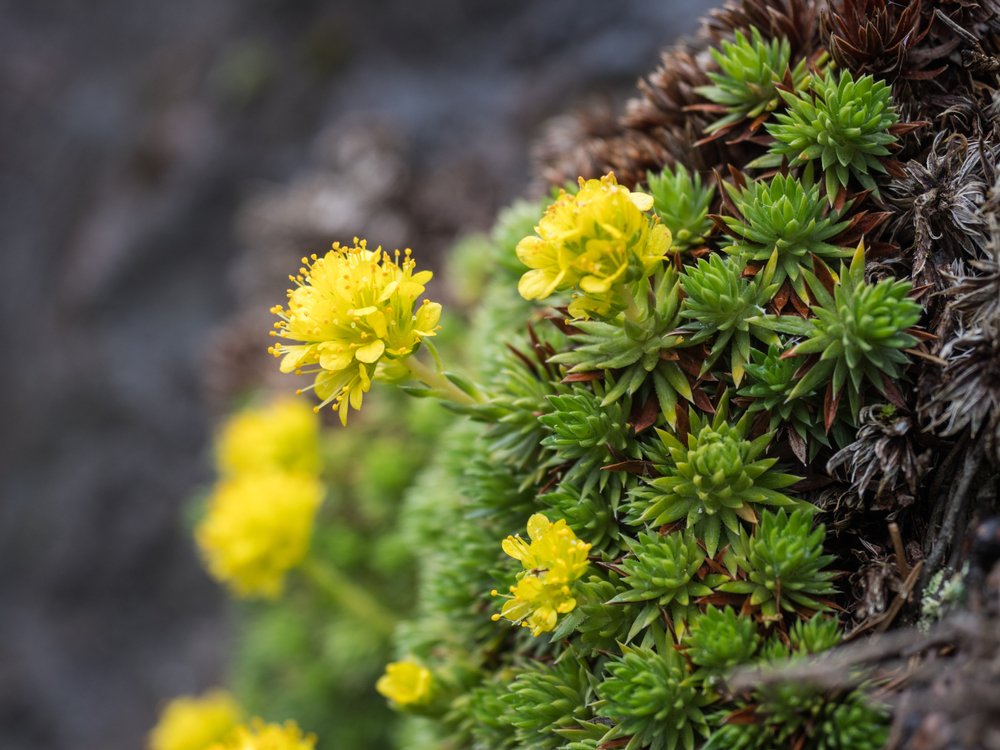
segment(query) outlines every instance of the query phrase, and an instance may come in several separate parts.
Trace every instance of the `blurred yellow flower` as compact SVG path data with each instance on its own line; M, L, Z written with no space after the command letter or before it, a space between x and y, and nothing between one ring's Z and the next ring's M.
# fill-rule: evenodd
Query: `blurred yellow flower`
M554 523L542 514L535 514L526 522L530 544L518 536L508 536L502 543L502 548L507 555L521 562L523 569L515 585L511 586L500 613L492 616L493 621L503 618L530 628L533 636L554 630L559 616L575 609L576 601L572 594L571 584L585 573L588 563L587 556L592 545L580 541L562 518ZM495 589L491 594L499 596Z
M303 733L294 721L287 721L283 724L266 723L256 717L248 726L241 726L224 742L213 746L211 750L315 750L316 736Z
M425 667L411 660L388 663L384 675L376 682L376 689L380 694L402 707L427 704L432 694L433 677L431 671Z
M228 692L215 690L198 697L179 697L169 702L163 711L158 722L150 734L148 746L150 750L206 750L214 744L225 739L241 721L241 712L236 702Z
M563 191L546 211L535 229L536 234L522 239L516 247L517 257L530 269L520 279L518 290L525 299L545 299L559 291L577 289L568 311L575 317L587 317L592 313L606 315L621 304L619 291L624 283L650 276L672 245L670 231L655 218L646 213L653 205L652 195L632 191L618 184L612 172L599 179L579 180L580 189L575 195Z
M275 470L314 474L320 469L319 421L312 408L299 399L283 398L259 407L246 409L230 417L220 430L216 443L216 455L219 472L225 475Z
M286 573L302 561L308 551L316 513L322 499L323 488L319 480L313 476L280 472L241 475L221 480L216 486L208 502L207 514L196 529L195 536L210 573L217 579L225 583L239 596L275 598L282 592Z
M391 256L380 249L368 250L366 241L356 239L350 248L336 243L323 257L304 258L298 275L290 277L297 287L288 291L287 309L279 305L271 309L280 319L272 334L280 338L300 343L279 343L268 349L274 356L281 357L280 371L315 374L313 386L324 407L330 403L337 409L342 423L346 424L348 407L359 409L382 360L400 360L412 354L423 338L435 335L441 311L441 304L425 301L415 308L416 301L433 275L428 271L417 272L409 250Z

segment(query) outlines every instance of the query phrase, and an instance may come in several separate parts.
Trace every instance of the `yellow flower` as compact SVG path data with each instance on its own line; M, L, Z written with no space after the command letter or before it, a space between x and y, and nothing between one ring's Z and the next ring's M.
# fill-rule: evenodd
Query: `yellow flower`
M224 479L217 484L208 503L208 512L196 530L196 539L211 574L242 597L260 596L274 599L282 592L286 573L302 561L308 550L316 513L322 499L323 489L319 480L312 476L279 472L243 475Z
M532 630L532 636L538 637L541 633L552 631L556 626L558 615L572 611L576 605L576 600L571 594L570 586L564 583L554 583L546 581L545 576L524 575L515 585L510 587L510 595L504 603L500 613L492 616L494 621L504 618Z
M382 695L401 707L423 705L429 702L432 693L433 677L430 670L416 662L410 660L389 663L386 667L385 674L376 682L376 690Z
M314 750L316 738L313 734L303 734L295 722L287 721L282 725L264 722L258 718L254 718L249 726L241 726L224 742L213 746L211 750Z
M646 213L652 207L653 199L649 194L630 191L616 182L613 172L599 179L579 180L580 188L575 195L563 191L539 221L535 235L524 238L516 247L517 257L531 269L520 278L518 290L525 299L545 299L559 291L578 290L568 309L574 317L588 317L590 313L605 315L619 304L621 286L625 283L650 276L670 248L671 236L668 229Z
M566 583L578 579L587 567L587 554L592 546L579 540L563 518L553 523L545 515L538 513L530 517L526 526L531 544L527 543L518 536L508 536L502 543L502 549L509 556L520 561L525 571L544 570L548 581Z
M336 242L323 257L304 258L298 275L290 277L297 287L288 291L287 309L276 305L271 311L281 318L271 334L297 343L278 343L268 350L281 359L280 371L315 374L313 387L322 401L321 407L332 403L338 411L342 423L346 424L348 407L359 409L381 362L404 359L413 353L423 338L435 335L441 311L441 305L426 300L414 310L417 299L432 276L430 271L417 272L409 250L391 256L380 249L368 250L366 241L355 238L353 246L345 247Z
M530 545L518 536L508 536L502 543L502 548L507 555L521 562L523 570L499 612L491 617L495 621L503 618L530 628L534 636L554 630L559 615L572 611L577 604L570 585L585 572L588 564L587 558L591 545L580 541L562 518L554 523L542 514L535 514L526 522Z
M247 409L230 417L220 431L216 444L217 465L222 474L235 474L275 470L315 474L320 468L319 421L312 409L300 400L288 398L276 400L262 407Z
M227 737L241 721L240 708L230 694L217 689L198 697L179 697L169 702L149 737L149 750L204 750Z

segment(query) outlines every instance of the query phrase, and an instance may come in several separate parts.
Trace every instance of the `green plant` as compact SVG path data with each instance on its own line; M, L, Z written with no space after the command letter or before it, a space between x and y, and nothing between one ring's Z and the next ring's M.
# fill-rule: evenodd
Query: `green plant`
M788 400L788 395L797 382L796 375L801 363L793 359L781 357L781 351L776 347L769 347L766 352L757 349L751 350L751 360L747 366L747 381L737 394L746 402L747 412L754 414L764 411L768 416L768 431L785 430L799 459L804 463L814 457L820 445L829 447L830 443L816 404L806 397ZM845 432L841 423L836 422L835 438Z
M920 305L908 297L912 285L904 280L884 279L873 285L866 283L864 276L864 247L860 244L849 267L842 266L831 290L813 274L807 272L806 278L817 303L811 308L816 317L799 322L799 330L805 338L791 349L786 356L818 355L818 359L787 395L789 400L808 394L825 383L832 397L837 397L846 384L852 415L856 417L861 407L861 385L866 380L885 393L885 378L898 379L909 360L904 350L917 345L918 339L907 330L917 323L922 313Z
M660 608L666 608L677 627L683 627L682 623L690 619L696 598L710 595L724 577L718 573L698 574L705 562L705 553L694 534L689 531L664 535L640 533L636 541L628 543L629 553L619 565L623 575L623 582L628 588L606 603L610 604L642 602L646 604L639 617L644 622L650 622Z
M773 297L779 286L774 280L777 256L775 252L766 266L751 281L741 274L744 269L743 262L731 256L724 260L721 255L713 254L707 260L699 259L696 265L686 267L681 283L685 293L680 316L688 320L681 330L694 334L686 340L688 344L697 344L714 338L709 354L702 364L701 376L708 372L728 347L730 352L729 370L736 385L741 383L752 349L751 335L768 346L780 346L780 339L772 328L773 322L765 315L764 307Z
M789 633L789 640L792 647L797 653L809 655L818 654L833 648L841 641L843 634L839 624L836 618L817 614L806 620L799 620L794 623Z
M886 709L877 704L872 704L868 698L861 693L855 692L841 703L828 703L818 719L814 733L815 750L880 750L884 748L889 738Z
M751 661L759 646L760 640L756 624L752 619L739 615L731 607L719 608L710 605L703 613L693 619L684 637L684 644L687 648L686 654L692 663L710 673L726 670Z
M745 119L756 120L754 130L765 117L780 104L778 84L785 82L794 89L798 89L808 80L806 59L801 59L790 69L791 47L787 38L765 40L756 27L750 27L750 39L741 31L735 31L734 41L722 40L720 49L711 48L711 54L721 72L707 72L713 85L696 87L695 91L728 113L707 127L706 132L711 134L734 126Z
M508 674L501 674L486 680L469 690L460 709L466 718L466 732L470 736L472 747L478 750L505 750L514 746L515 738L509 723L508 707L504 699L508 693L512 676Z
M465 242L449 264L460 310L447 313L415 302L430 275L357 243L305 261L277 328L286 372L304 364L323 400L346 410L366 401L364 425L378 417L373 381L400 383L413 396L441 401L459 417L410 440L346 447L342 469L364 488L327 504L339 510L317 536L317 554L390 598L394 653L371 632L312 607L293 583L280 633L295 642L287 671L255 681L264 705L271 685L337 674L344 687L329 694L344 705L375 683L371 661L392 662L377 684L407 722L399 740L407 750L540 748L553 750L866 749L884 740L888 719L859 667L834 688L808 677L840 660L814 658L843 641L839 616L872 630L870 571L916 570L910 560L886 565L885 523L853 523L867 486L902 505L901 488L939 525L910 512L895 516L905 543L927 526L928 570L958 544L933 540L934 528L955 525L934 501L933 466L941 446L972 445L956 495L977 475L974 463L1000 445L995 387L997 266L991 235L996 156L989 39L976 51L967 36L988 28L988 14L965 3L936 14L883 1L738 0L711 18L705 36L668 54L621 119L577 121L572 172L579 186L504 213L493 231ZM946 136L922 139L911 119L919 112ZM874 418L858 408L879 391L891 405ZM924 309L939 340L914 329ZM349 481L337 471L324 482L331 493ZM399 516L398 536L371 538ZM972 494L953 502L971 519ZM870 7L874 25L853 32ZM940 62L947 82L927 78ZM824 70L831 50L840 68ZM898 145L906 166L890 160Z
M711 422L692 411L690 415L690 430L684 441L665 430L656 430L666 451L656 468L663 474L633 492L627 520L631 524L647 523L656 526L683 520L703 541L709 556L715 556L723 536L734 548L743 549L741 521L752 524L757 522L756 506L790 506L797 502L780 491L796 482L796 477L773 470L777 459L761 457L772 438L771 432L749 440L750 419L747 414L734 424L727 421L728 398L722 399Z
M680 320L680 287L676 272L667 266L654 276L652 292L642 283L631 290L628 311L607 320L586 320L574 321L575 332L570 338L575 347L552 357L549 362L568 366L570 376L602 371L615 374L615 386L607 388L601 405L607 406L623 396L636 394L649 380L653 392L668 423L675 424L678 398L690 401L693 397L690 382L677 363L663 354L681 345L682 337L676 330Z
M764 511L755 534L748 542L747 579L722 583L720 587L724 591L749 595L749 604L759 608L765 618L778 618L780 611L821 610L828 606L819 598L836 593L831 581L836 574L824 569L835 559L830 555L823 554L824 525L813 525L813 513L803 507L788 513L783 508L776 512Z
M689 172L680 162L673 167L665 167L659 174L647 173L647 187L654 200L653 210L672 234L672 249L676 252L683 252L703 247L714 225L708 214L715 192L714 184L703 185L699 172Z
M614 721L616 725L603 737L602 742L629 736L626 749L648 748L654 750L694 750L697 735L705 736L710 732L702 707L711 702L712 698L701 693L694 678L688 671L681 656L670 647L657 649L622 646L622 655L609 663L607 670L610 676L596 687L601 700L597 705L596 714Z
M775 114L775 122L767 124L767 130L775 139L768 156L758 160L750 166L775 166L785 157L792 166L818 160L823 170L828 200L833 204L841 188L847 188L852 176L866 189L878 195L878 189L871 172L886 174L882 160L891 153L888 147L898 140L890 130L900 119L892 105L891 89L885 82L866 75L856 79L844 69L836 79L831 71L813 79L809 90L798 93L780 92L787 104L787 112Z
M537 748L541 750L555 750L565 743L559 731L577 726L578 721L590 716L587 707L591 693L586 667L567 651L556 665L535 664L516 676L501 699L504 706L503 723L514 728L514 739L517 746Z
M585 491L576 485L563 480L551 491L537 496L537 502L545 508L546 515L554 520L564 519L572 530L580 537L589 540L595 549L600 549L612 555L620 548L621 534L612 504L620 497L620 493L602 492L595 487ZM606 476L611 473L603 472Z
M849 222L843 218L847 205L842 209L830 209L821 201L818 184L809 184L789 175L777 174L769 181L752 181L741 188L724 183L739 215L723 217L733 243L724 250L748 262L764 264L776 253L777 261L773 282L779 286L787 280L801 300L807 299L807 291L802 271L812 268L815 259L827 261L850 256L850 251L831 242L848 227Z
M488 422L487 432L489 461L508 465L525 474L522 478L522 489L526 489L539 480L550 451L541 444L547 433L538 417L552 408L549 396L564 392L565 388L554 382L544 363L534 360L515 347L498 360L499 371L492 389L493 397L486 413L482 414L483 420Z
M629 643L638 632L630 632L638 618L638 606L628 604L608 606L607 602L622 588L620 576L610 572L607 579L594 575L577 583L577 608L561 620L553 634L554 639L563 639L575 634L574 644L582 652L590 653L613 650L618 642Z
M630 438L628 422L629 404L627 398L602 406L603 390L598 384L596 389L572 387L569 393L549 395L550 410L537 418L549 434L540 443L555 453L551 463L574 462L565 475L565 481L579 485L581 496L596 488L603 489L614 473L599 470L603 465L628 456L635 458L635 445Z

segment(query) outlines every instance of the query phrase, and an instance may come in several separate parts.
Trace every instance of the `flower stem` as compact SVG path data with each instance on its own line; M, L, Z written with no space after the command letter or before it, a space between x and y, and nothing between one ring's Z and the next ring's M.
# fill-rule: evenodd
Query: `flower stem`
M375 630L387 639L392 635L396 622L395 616L367 592L349 579L344 573L334 566L319 561L313 557L308 557L300 564L300 569L313 585L327 595L332 602L364 622L366 626Z
M462 405L470 406L484 402L482 395L477 392L477 396L472 396L461 389L439 370L432 369L415 356L411 356L402 362L409 370L414 379L419 380L432 389L437 397Z

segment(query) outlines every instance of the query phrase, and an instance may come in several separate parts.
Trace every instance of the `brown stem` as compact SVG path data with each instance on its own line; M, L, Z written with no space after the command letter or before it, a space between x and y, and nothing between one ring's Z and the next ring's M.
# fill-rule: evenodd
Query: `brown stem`
M948 497L944 520L936 537L930 553L927 557L921 584L926 585L927 581L938 569L948 547L953 543L958 520L966 505L972 483L980 467L984 449L982 440L976 440L967 454L961 471Z

